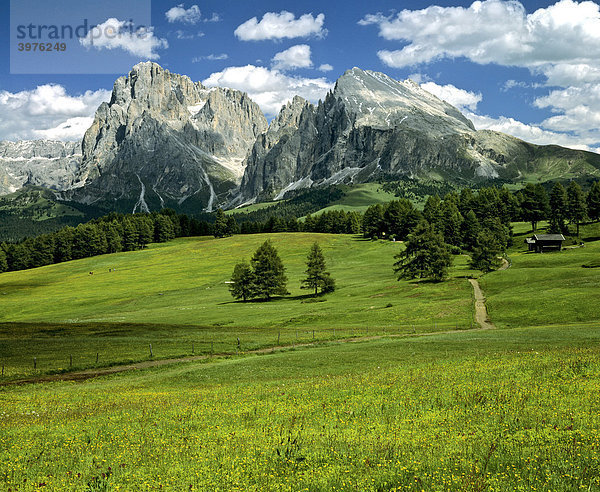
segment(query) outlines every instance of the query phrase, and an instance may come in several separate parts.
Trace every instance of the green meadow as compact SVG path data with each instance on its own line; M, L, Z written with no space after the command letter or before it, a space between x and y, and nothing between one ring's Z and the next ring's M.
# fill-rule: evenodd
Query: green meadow
M600 383L599 330L585 327L566 327L463 332L404 338L390 338L352 343L336 343L263 355L196 362L100 378L82 383L52 383L0 389L0 479L5 489L32 490L310 490L314 491L447 490L597 490L600 486L600 399L597 389Z
M467 256L456 256L449 281L441 283L397 281L392 270L393 257L402 244L341 235L299 233L180 239L141 251L109 255L0 275L0 361L5 371L0 383L28 376L147 360L151 344L155 359L212 353L205 359L71 382L0 386L0 483L5 490L108 491L116 490L313 491L455 490L459 491L600 490L600 317L597 310L600 272L594 265L600 256L599 224L582 227L584 247L546 254L527 253L522 240L532 232L523 223L515 225L515 243L509 253L511 267L482 276L469 268ZM268 302L234 302L226 285L236 261L247 259L266 238L272 240L287 268L289 297ZM339 289L316 299L300 288L306 254L317 239ZM495 330L473 330L473 294L467 278L478 275ZM258 355L251 350L272 348Z
M49 372L69 369L73 356L73 367L80 368L148 359L152 343L154 358L179 356L193 353L235 352L239 337L242 350L282 344L289 345L303 342L388 332L405 333L471 328L472 319L472 292L465 277L473 273L468 267L466 257L458 256L451 281L438 284L397 281L392 270L393 256L402 247L400 243L368 241L352 236L303 233L237 236L222 239L196 238L179 239L165 244L154 244L144 251L108 255L0 275L0 346L6 377L33 373L33 358L36 357L36 371ZM289 297L266 302L236 302L230 295L227 284L235 263L243 259L249 260L254 250L267 239L272 240L287 268ZM300 287L309 248L316 240L321 244L330 270L339 288L332 294L315 298Z

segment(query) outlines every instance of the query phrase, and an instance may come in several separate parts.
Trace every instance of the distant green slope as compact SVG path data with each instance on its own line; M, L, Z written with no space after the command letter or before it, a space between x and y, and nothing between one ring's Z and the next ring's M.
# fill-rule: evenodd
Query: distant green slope
M55 231L66 225L76 225L101 215L100 211L93 207L73 202L58 201L52 191L41 187L28 186L9 195L0 196L0 241L16 241L28 237Z
M351 236L302 233L238 236L220 239L204 238L186 238L163 244L154 244L144 251L107 255L24 271L0 274L1 322L123 322L255 327L348 327L387 326L411 328L413 324L420 327L449 326L471 326L471 291L466 279L458 278L442 284L414 284L396 281L392 268L393 256L402 246L398 243L365 240ZM235 263L243 259L249 259L257 247L268 238L274 242L287 269L291 297L270 302L234 303L227 286ZM330 270L338 285L336 292L323 298L324 302L311 302L307 292L299 287L304 274L306 254L314 241L321 243ZM455 271L456 275L468 274L463 260Z

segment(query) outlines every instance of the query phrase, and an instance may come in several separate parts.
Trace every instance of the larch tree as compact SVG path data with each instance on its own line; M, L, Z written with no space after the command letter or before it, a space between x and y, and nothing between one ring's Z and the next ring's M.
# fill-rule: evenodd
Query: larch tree
M578 182L572 181L567 188L567 198L568 218L572 223L576 224L577 230L577 237L579 237L580 227L580 223L586 218L586 203L583 192Z
M448 270L451 266L453 262L452 257L441 234L436 231L434 227L425 220L422 220L417 226L406 242L405 250L395 255L394 271L398 275L398 279L430 278L436 281L443 281L448 275Z
M287 282L287 278L285 274L285 267L274 246L267 240L255 252L251 260L254 276L254 297L270 299L272 297L278 295L285 295L289 294L286 287Z
M315 242L312 246L308 254L306 263L307 267L305 272L307 276L302 281L302 288L314 289L314 295L318 295L318 290L320 287L322 293L327 292L331 292L335 290L335 284L334 280L326 269L325 259L319 244Z
M255 278L254 273L249 263L245 261L243 261L235 265L229 287L230 292L235 299L242 299L244 302L253 297L254 291L254 282Z
M587 205L588 214L589 218L593 221L600 221L600 181L594 182L589 191L586 199Z

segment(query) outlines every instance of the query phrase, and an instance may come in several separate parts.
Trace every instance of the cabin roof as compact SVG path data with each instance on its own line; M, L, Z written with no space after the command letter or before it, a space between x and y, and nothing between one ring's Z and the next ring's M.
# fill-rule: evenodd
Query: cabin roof
M561 234L537 234L532 237L533 240L538 241L564 241L565 239L563 235Z

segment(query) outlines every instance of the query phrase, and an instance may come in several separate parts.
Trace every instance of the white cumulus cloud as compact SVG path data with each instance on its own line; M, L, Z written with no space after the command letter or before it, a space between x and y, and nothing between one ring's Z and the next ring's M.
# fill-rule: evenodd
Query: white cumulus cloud
M390 67L416 66L444 59L464 58L474 63L527 68L531 74L545 76L545 86L561 88L535 100L535 107L547 109L555 114L536 125L525 125L513 119L503 117L492 121L499 128L509 128L523 138L539 143L553 142L574 147L589 147L600 142L600 106L597 96L600 92L600 4L590 1L560 0L553 4L528 13L522 3L516 0L483 0L474 2L468 7L452 7L432 6L419 10L407 10L388 16L379 13L366 15L358 24L377 26L381 37L387 40L399 42L400 48L378 51L379 58ZM500 90L505 91L515 88L540 89L543 85L536 83L508 80Z
M95 111L101 103L110 100L111 91L101 89L96 91L87 91L82 94L73 96L68 94L63 86L54 84L39 85L34 89L14 93L6 91L0 91L0 140L40 139L79 140L92 122Z
M333 70L333 66L329 64L321 64L318 68L318 70L324 72L328 72Z
M195 24L199 22L202 18L201 12L198 5L193 5L189 8L185 10L184 4L179 4L165 12L165 16L168 22L172 23L177 22L181 22L189 24Z
M300 68L307 68L312 67L311 54L310 46L304 44L300 45L296 45L276 54L272 60L272 64L273 68L281 70Z
M244 41L271 40L312 36L321 37L326 36L327 30L323 28L325 16L321 13L315 17L311 14L305 14L296 19L295 14L287 11L281 11L280 13L272 12L265 13L259 22L258 17L253 17L237 27L234 32L235 36Z
M306 78L289 76L277 70L270 70L266 68L252 65L229 67L220 72L215 72L202 82L206 86L212 87L216 86L227 87L247 92L250 96L261 108L266 115L270 117L275 116L283 105L292 100L294 96L298 95L312 102L316 102L324 97L328 91L332 89L333 84L324 78Z
M115 18L109 18L105 22L90 29L85 37L79 38L79 42L85 47L89 49L93 47L99 50L106 49L121 49L135 56L153 60L161 57L154 50L168 47L168 43L165 39L154 37L153 27L136 28L130 21L121 21Z
M468 109L472 111L476 110L478 104L482 99L481 93L475 93L458 88L451 84L443 85L439 85L433 82L426 82L421 84L422 88L461 110L462 111Z
M591 135L586 137L551 131L544 128L540 125L531 124L527 124L510 117L501 116L497 118L466 112L464 115L470 119L478 130L488 129L508 134L529 142L541 145L548 145L553 144L581 150L598 151L595 147L600 139L596 136Z

